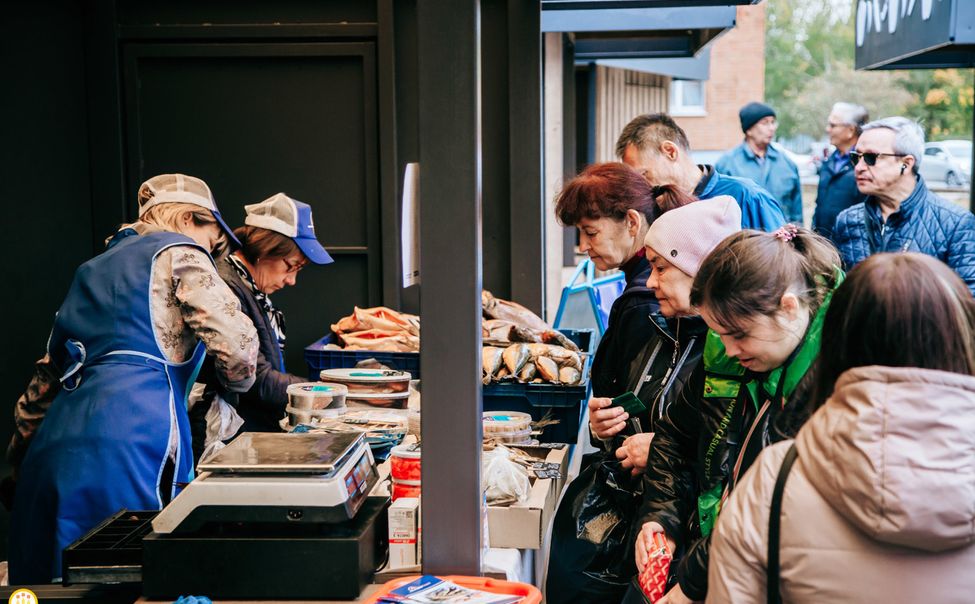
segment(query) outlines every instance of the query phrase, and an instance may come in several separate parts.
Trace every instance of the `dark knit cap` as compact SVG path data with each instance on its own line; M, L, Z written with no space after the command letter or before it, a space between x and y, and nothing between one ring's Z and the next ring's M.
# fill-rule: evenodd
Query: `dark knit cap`
M757 102L752 102L742 107L739 113L741 123L742 131L746 132L759 121L764 118L770 116L775 117L776 113L770 106Z

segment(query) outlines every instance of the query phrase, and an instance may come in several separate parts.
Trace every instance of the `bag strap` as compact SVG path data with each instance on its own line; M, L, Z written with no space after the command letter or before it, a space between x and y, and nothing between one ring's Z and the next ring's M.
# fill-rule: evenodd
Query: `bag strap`
M793 464L798 456L798 452L794 442L782 462L774 488L770 507L768 531L767 574L767 604L781 604L780 585L780 531L781 509L785 485Z

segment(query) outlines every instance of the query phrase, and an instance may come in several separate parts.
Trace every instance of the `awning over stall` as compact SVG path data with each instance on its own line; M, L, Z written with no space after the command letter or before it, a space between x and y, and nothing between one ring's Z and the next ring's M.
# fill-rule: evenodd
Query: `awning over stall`
M656 59L605 59L597 60L595 64L609 67L662 75L684 80L709 80L710 64L710 48L704 48L695 57ZM577 64L588 64L590 61L577 61Z
M667 8L608 8L572 9L561 6L557 9L550 8L547 3L543 3L541 22L543 32L575 32L575 56L577 60L589 61L601 59L655 59L693 56L708 43L735 24L736 6L712 6L704 8L671 7Z

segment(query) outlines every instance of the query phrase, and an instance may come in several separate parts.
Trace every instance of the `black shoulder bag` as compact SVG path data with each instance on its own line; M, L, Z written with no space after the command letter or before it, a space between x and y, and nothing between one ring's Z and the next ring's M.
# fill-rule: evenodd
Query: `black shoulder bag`
M781 598L779 586L780 578L780 526L782 502L786 481L798 454L795 444L793 443L782 462L774 488L770 507L768 532L767 573L767 604L781 604Z

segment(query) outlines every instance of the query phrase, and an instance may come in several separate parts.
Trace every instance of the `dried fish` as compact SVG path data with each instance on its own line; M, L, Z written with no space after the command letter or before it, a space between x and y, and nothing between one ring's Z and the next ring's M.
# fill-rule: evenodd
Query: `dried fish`
M535 361L539 375L545 380L554 383L559 383L559 368L555 361L546 356L540 356Z
M537 368L534 362L527 362L522 369L518 374L518 380L522 382L530 382L536 376Z
M485 379L489 380L495 375L502 365L502 361L503 349L498 347L486 346L482 350L482 369Z
M578 369L568 366L559 368L559 380L568 385L574 385L578 384L581 378L581 373Z
M503 361L510 374L517 376L526 363L529 361L531 356L527 347L525 344L514 344L504 349L503 354Z
M579 348L575 343L562 333L554 330L546 330L541 332L540 337L542 342L560 346L574 352L580 352Z

